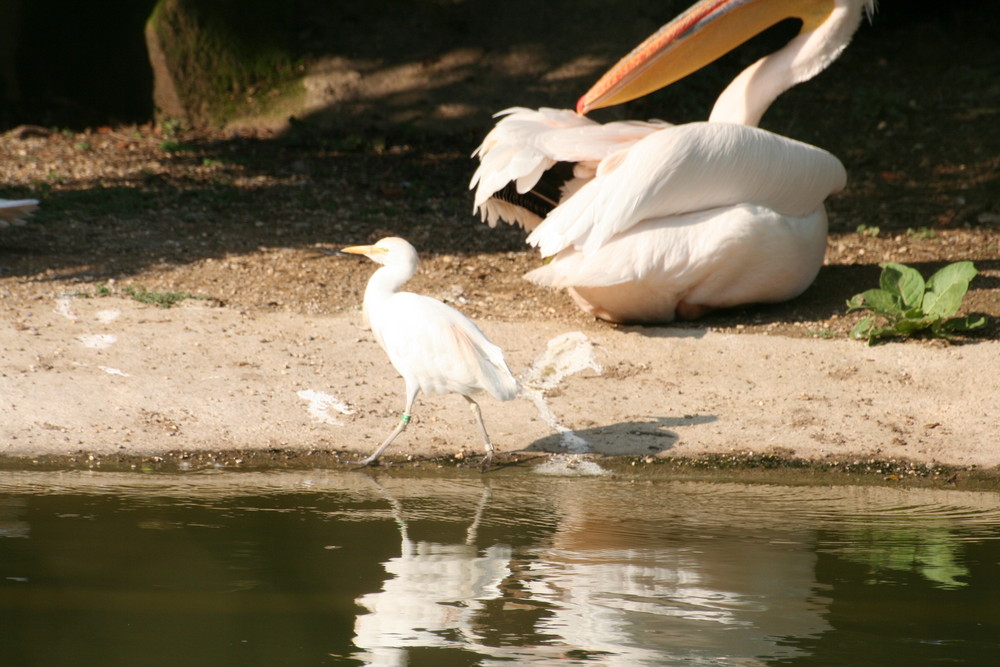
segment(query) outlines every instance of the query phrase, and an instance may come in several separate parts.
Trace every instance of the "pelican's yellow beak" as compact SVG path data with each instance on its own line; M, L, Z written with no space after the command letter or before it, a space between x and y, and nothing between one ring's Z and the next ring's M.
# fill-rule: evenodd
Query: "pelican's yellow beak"
M787 18L798 18L803 21L802 32L813 30L824 22L834 10L835 0L701 0L649 37L607 72L577 103L577 113L585 114L592 110L626 102L641 97L675 82L710 63L770 27Z
M384 254L388 252L387 248L375 245L366 245L362 246L353 246L341 249L341 253L355 254L369 256L373 255Z

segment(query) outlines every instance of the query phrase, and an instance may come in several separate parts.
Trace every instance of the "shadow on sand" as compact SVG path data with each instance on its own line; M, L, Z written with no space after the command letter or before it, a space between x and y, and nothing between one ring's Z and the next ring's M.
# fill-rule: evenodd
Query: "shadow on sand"
M653 455L672 449L681 436L672 429L715 422L719 418L713 415L686 415L681 417L657 417L644 421L628 421L608 425L553 434L537 440L524 449L528 452L539 452L562 453L573 450L570 445L582 439L587 445L586 453L590 453L608 456L634 456Z

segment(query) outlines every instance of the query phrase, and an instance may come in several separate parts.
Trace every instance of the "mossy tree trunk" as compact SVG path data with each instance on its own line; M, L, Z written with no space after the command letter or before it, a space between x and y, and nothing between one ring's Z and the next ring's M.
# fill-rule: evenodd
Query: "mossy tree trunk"
M298 3L267 0L159 0L146 25L146 39L154 75L154 100L159 116L183 121L193 126L220 126L236 118L264 114L275 98L285 95L298 79L298 65L291 47Z

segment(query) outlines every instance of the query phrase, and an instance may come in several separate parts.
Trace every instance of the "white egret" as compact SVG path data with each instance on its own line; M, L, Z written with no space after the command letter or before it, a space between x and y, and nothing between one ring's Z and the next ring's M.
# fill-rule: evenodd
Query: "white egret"
M492 460L494 449L486 429L479 405L471 396L484 391L501 401L513 400L521 386L506 364L502 350L488 339L475 324L455 309L430 297L397 290L415 275L418 259L416 250L404 239L390 236L372 245L345 247L343 253L364 255L382 266L370 278L364 296L364 316L376 339L405 382L406 402L400 422L388 437L361 465L367 466L375 462L396 437L405 430L411 418L413 404L420 391L430 394L458 393L467 400L481 430L486 453L481 466L486 468Z
M0 229L14 225L18 226L26 224L24 218L31 214L38 206L39 202L33 199L23 200L12 200L0 199Z
M624 322L660 322L697 317L713 309L749 303L783 301L799 295L814 281L826 250L827 219L823 201L846 184L846 172L838 159L826 151L754 127L770 104L786 89L814 77L840 55L859 25L864 11L873 11L873 0L702 0L654 34L608 72L578 102L577 111L509 109L474 154L482 161L469 186L476 189L474 209L493 227L498 220L521 224L548 263L526 275L533 283L567 289L582 309L606 320ZM759 60L739 75L718 98L708 121L675 126L660 121L597 123L580 114L639 97L692 73L783 18L800 17L802 31L782 49Z

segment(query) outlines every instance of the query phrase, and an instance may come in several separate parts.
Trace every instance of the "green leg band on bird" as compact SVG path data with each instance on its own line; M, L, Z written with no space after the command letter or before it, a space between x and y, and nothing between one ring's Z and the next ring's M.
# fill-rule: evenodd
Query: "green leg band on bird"
M402 412L401 421L404 424L408 424L411 420L411 415Z

